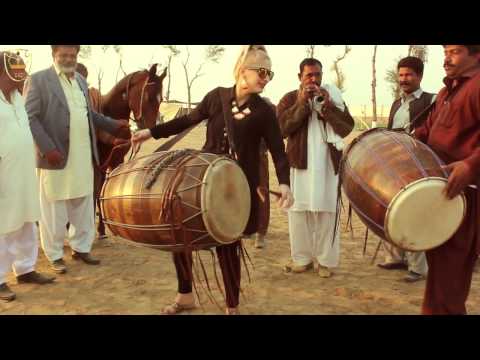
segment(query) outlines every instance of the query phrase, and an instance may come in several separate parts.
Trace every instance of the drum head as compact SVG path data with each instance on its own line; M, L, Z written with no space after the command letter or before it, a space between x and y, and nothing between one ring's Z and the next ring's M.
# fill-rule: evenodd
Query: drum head
M227 244L234 242L243 234L249 218L251 206L250 190L248 182L241 168L234 161L224 158L220 158L212 163L207 170L204 175L201 199L203 213L202 215L205 226L210 235L220 243Z
M445 243L460 227L466 212L466 200L463 193L449 201L442 192L446 186L447 180L442 178L430 177L411 183L396 195L391 202L385 217L385 231L387 239L400 248L410 251L423 251L432 249Z

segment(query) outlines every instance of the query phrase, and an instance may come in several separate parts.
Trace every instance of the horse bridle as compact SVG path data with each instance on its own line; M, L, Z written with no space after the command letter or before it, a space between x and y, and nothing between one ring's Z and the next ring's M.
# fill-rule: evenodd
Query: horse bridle
M140 107L138 117L136 113L135 115L135 110L131 109L133 113L133 118L130 117L130 121L131 120L135 122L140 121L143 126L144 129L145 127L145 121L143 117L144 94L147 86L153 85L156 83L154 82L148 82L149 78L149 76L148 75L142 88L140 99ZM133 73L128 77L126 90L125 95L126 100L129 107L130 109L129 100L129 93L131 81L134 75L141 73L141 71L140 71Z
M131 81L134 75L142 72L138 71L129 75L126 88L124 95L127 102L127 105L134 115L133 119L129 114L129 119L137 123L136 119L139 119L145 129L145 121L143 118L143 108L144 96L146 87L155 84L155 82L148 82L149 78L148 75L142 88L140 100L140 108L138 116L135 114L135 110L130 108L129 97L129 93ZM128 146L131 144L130 142L125 144L121 144L113 147L107 159L104 163L100 165L100 169L102 172L106 171L115 151L120 148ZM140 150L141 144L135 149L132 148L132 152L130 156L129 161L134 158Z

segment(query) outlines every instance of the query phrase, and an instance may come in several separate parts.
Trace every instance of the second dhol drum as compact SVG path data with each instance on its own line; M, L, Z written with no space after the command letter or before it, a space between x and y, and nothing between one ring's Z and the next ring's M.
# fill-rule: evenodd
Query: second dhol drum
M377 128L367 131L352 141L345 151L342 159L341 168L342 187L353 208L364 224L377 235L402 249L410 251L425 251L439 246L448 240L457 230L463 221L466 210L466 200L463 194L449 201L442 192L447 184L448 173L442 168L444 164L430 148L403 131L390 130Z

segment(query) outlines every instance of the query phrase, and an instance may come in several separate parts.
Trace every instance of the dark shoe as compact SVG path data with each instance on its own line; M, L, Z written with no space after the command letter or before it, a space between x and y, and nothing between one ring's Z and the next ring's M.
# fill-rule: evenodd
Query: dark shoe
M6 283L4 283L0 285L0 300L6 301L7 302L12 301L16 298L16 294L12 291L11 290Z
M412 283L425 279L425 276L421 274L411 271L409 271L407 275L404 277L404 281L408 283Z
M100 260L94 258L88 253L73 252L72 255L72 259L77 260L81 260L85 263L91 265L98 265L100 264Z
M39 273L35 271L33 271L28 273L17 276L17 282L20 283L30 283L39 284L41 285L46 284L53 283L55 279L55 277L50 277Z
M377 264L377 266L383 269L388 270L407 270L408 268L408 267L405 263L401 262L402 263L383 263Z
M60 259L53 261L50 265L54 272L58 274L64 274L67 272L67 268L65 263L63 259Z

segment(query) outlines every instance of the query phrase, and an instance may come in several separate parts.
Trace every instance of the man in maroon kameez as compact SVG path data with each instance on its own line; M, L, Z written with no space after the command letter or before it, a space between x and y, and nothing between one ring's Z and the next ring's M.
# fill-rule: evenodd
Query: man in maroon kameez
M439 93L433 110L424 124L415 130L416 137L433 149L447 165L446 169L450 173L445 193L448 198L453 198L464 191L467 201L467 209L465 218L458 231L445 243L441 246L426 252L429 270L422 309L422 314L428 315L439 314L466 314L465 304L469 293L474 266L480 252L480 224L478 207L480 198L478 188L480 184L480 45L443 45L445 58L444 65L446 76L444 80L445 86Z

